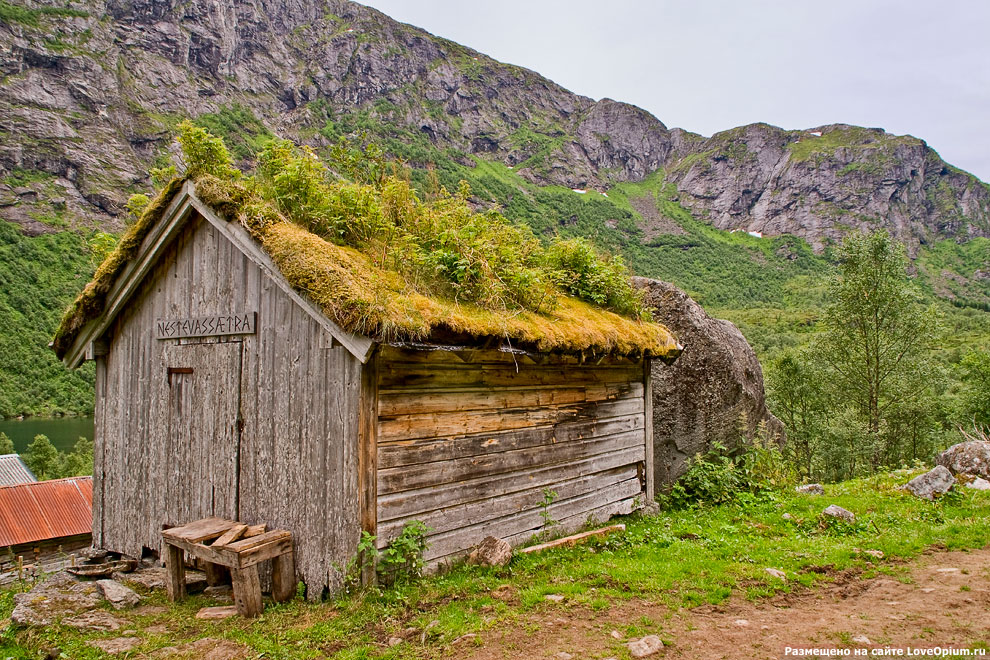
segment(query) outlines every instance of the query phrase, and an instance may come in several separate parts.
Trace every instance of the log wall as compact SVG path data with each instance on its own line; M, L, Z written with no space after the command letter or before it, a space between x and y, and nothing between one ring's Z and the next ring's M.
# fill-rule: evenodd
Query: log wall
M331 336L273 282L271 277L206 221L195 216L173 245L167 249L128 308L117 318L108 337L108 354L97 358L96 453L94 480L94 538L96 545L139 557L144 547L160 551L162 525L176 525L213 514L291 530L295 536L297 572L313 596L338 588L360 535L358 460L361 363L333 341ZM159 318L187 318L257 311L256 334L198 339L155 339L155 321ZM190 371L167 374L170 367Z
M464 553L490 534L518 545L544 529L544 488L558 493L546 512L557 523L553 532L576 529L592 518L597 523L617 513L629 513L645 491L644 362L611 357L594 364L578 364L577 358L552 356L537 359L495 351L428 351L383 347L379 356L377 451L377 527L379 547L384 547L411 520L422 520L431 530L426 560L434 564Z

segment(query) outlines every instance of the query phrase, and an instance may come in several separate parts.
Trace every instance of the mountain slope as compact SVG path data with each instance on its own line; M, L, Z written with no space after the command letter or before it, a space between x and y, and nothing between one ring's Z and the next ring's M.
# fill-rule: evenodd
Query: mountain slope
M680 203L717 227L799 235L820 248L851 227L886 225L909 244L990 235L990 190L977 179L946 164L919 139L886 135L881 130L832 125L811 131L788 131L764 125L746 126L706 138L666 126L642 109L606 99L598 102L571 93L531 71L497 62L472 50L395 21L374 10L345 0L310 3L294 0L217 1L82 0L66 7L38 2L14 5L0 0L0 40L11 45L0 52L0 173L7 177L0 189L0 214L31 232L81 220L114 227L128 194L148 188L147 168L167 161L171 130L181 118L243 107L268 130L322 147L333 141L340 125L371 126L374 133L414 135L466 165L471 154L514 167L523 178L535 183L604 190L616 182L641 180L661 168L681 194ZM26 171L47 174L47 189L15 186L9 175Z

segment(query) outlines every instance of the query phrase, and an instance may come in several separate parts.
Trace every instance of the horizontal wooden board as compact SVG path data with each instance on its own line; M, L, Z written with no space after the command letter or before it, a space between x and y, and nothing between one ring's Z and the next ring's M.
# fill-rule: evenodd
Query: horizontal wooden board
M498 409L476 410L454 413L431 413L416 415L405 415L391 419L379 419L378 442L382 444L397 441L516 430L517 429L585 420L604 419L644 413L644 398L630 398L611 401L591 402L561 406L543 406L534 408L502 410Z
M436 509L486 498L493 493L508 494L529 488L542 487L567 479L637 463L645 459L645 447L636 446L629 449L592 456L565 464L544 466L528 471L523 479L518 473L512 473L463 481L438 488L431 485L423 488L379 497L378 516L379 523L398 518L413 518Z
M543 490L548 487L555 492L558 500L563 501L586 493L599 491L620 482L638 478L637 465L625 465L605 471L534 487L509 494L493 491L486 498L443 508L416 515L415 519L422 522L435 534L445 533L454 529L481 523L490 519L509 515L538 507L544 498ZM398 535L407 519L399 519L378 523L378 537L380 545L388 542ZM519 480L523 483L527 482L526 475L520 473Z
M383 361L400 363L440 365L447 364L469 364L480 365L491 364L521 366L537 365L546 367L573 366L585 365L592 366L619 366L635 364L642 364L642 359L622 356L607 356L583 359L579 355L561 354L534 354L505 352L497 350L464 349L442 350L423 350L402 348L393 346L383 346L380 353Z
M383 444L378 447L378 465L379 469L454 459L551 444L556 444L625 432L644 428L644 414L638 413L630 415L599 420L583 420L505 432L476 434L446 438L428 438Z
M540 406L563 405L584 402L595 402L626 398L643 398L643 384L638 382L623 382L588 386L579 388L563 386L555 388L538 387L513 389L481 389L439 393L431 392L410 393L401 391L381 394L379 398L379 416L384 419L392 419L401 415L456 412L489 409L532 408Z
M406 365L384 362L380 374L379 387L382 392L400 389L455 389L510 386L522 387L543 386L578 386L630 382L643 382L643 372L641 368L632 367L600 368L543 368L535 367L516 370L510 366L481 366L465 365L461 367L439 367L428 365Z
M608 436L551 445L547 445L493 454L455 459L446 461L384 469L378 471L378 492L380 496L396 492L513 472L555 464L560 464L598 454L615 452L635 447L645 448L643 430L636 430Z
M434 535L427 538L429 546L424 554L424 559L428 561L473 548L488 535L504 538L538 533L543 525L542 508L538 507L518 513L488 520L482 523L460 528L447 533ZM631 479L613 485L605 489L585 494L579 497L558 501L549 507L549 515L555 520L562 521L581 516L587 517L591 513L600 508L609 506L619 501L633 497L642 492L639 479Z

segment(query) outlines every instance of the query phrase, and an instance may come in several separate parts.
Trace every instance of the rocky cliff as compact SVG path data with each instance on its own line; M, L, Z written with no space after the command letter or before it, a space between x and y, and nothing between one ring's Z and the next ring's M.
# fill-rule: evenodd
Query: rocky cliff
M668 130L661 121L639 108L606 99L598 102L573 94L531 71L500 63L467 48L394 21L376 11L346 0L237 0L229 3L216 0L82 0L70 3L16 0L0 4L0 215L35 233L77 223L116 226L125 200L131 193L148 189L147 169L168 162L172 129L180 119L237 107L274 133L322 146L331 141L327 127L348 117L425 138L439 149L505 163L532 182L603 190L618 181L637 181L661 169L679 203L720 228L798 234L819 247L852 227L887 226L908 242L990 235L990 190L975 178L948 165L920 140L843 125L791 132L765 125L746 126L705 138L678 129Z

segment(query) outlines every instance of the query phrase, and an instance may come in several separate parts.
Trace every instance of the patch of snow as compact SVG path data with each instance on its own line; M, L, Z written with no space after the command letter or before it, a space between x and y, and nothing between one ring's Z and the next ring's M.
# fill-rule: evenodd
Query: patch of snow
M572 188L573 192L581 194L586 194L587 192L587 190L581 189L573 189Z
M608 197L607 193L603 192L604 193L601 193L603 197Z
M809 131L810 135L817 136L815 137L820 137L822 136L822 132L820 131Z
M751 236L758 238L762 238L763 236L761 232L750 231L746 232Z

